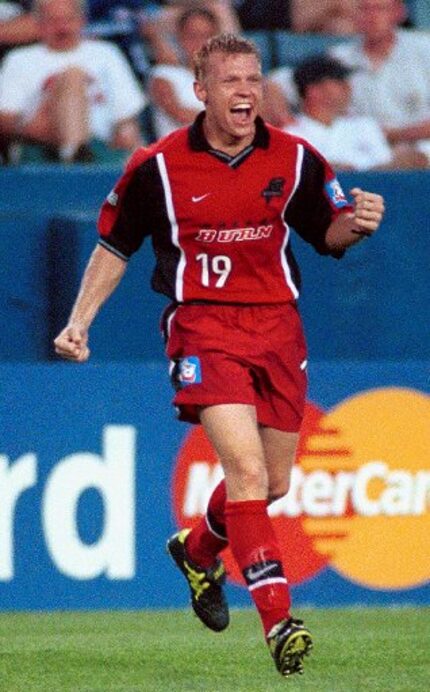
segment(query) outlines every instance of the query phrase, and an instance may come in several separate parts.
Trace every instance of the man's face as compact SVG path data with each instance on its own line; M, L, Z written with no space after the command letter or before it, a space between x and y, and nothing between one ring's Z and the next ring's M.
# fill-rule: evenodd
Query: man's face
M224 54L220 52L214 52L209 58L206 77L195 84L196 97L205 104L208 119L220 135L231 142L252 139L255 129L255 119L261 108L263 96L261 66L255 54Z
M320 103L329 108L333 114L340 116L347 113L350 105L351 97L351 87L348 79L340 79L328 78L323 80L314 87L319 90L319 99Z
M39 17L39 23L42 41L50 48L54 50L68 50L76 46L79 42L82 28L84 23L84 19L77 8L77 4L71 0L53 0L42 5Z
M357 31L375 39L382 37L391 32L406 17L406 12L404 4L402 0L358 0L357 6L356 25Z

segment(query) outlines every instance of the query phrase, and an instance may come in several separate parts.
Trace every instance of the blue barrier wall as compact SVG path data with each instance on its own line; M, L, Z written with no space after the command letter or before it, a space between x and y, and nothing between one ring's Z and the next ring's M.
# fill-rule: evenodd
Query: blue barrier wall
M298 238L294 238L294 247L303 273L303 289L300 303L312 358L421 358L430 356L430 336L427 316L430 249L430 173L372 173L340 176L346 190L357 184L383 194L387 203L386 219L379 233L350 251L341 262L318 256ZM83 167L68 169L46 168L0 170L0 213L3 259L0 275L0 313L3 323L10 326L0 337L0 359L36 361L52 357L50 343L53 335L64 323L86 262L96 239L94 227L98 208L120 173L119 169ZM92 333L92 346L95 359L123 359L160 358L163 350L158 331L159 314L166 301L149 290L149 277L153 264L149 243L132 261L123 284L98 318Z
M166 366L159 364L113 364L95 365L0 365L1 418L0 453L0 609L134 608L184 606L188 598L184 585L164 553L165 540L176 527L174 500L179 491L173 474L185 440L195 428L174 421ZM340 432L351 447L350 461L343 468L362 472L361 489L370 508L346 509L342 517L328 509L324 521L347 521L348 530L337 531L340 543L326 550L311 524L320 520L329 494L321 484L321 472L309 471L306 495L309 506L276 527L281 534L304 529L314 544L311 554L321 559L312 575L293 586L295 602L300 605L383 604L430 604L430 561L428 551L429 496L416 504L417 483L430 485L430 473L427 469L429 396L429 362L403 364L348 362L342 365L319 363L310 369L310 398L323 415L338 410L341 414ZM385 409L386 429L381 427L374 455L366 445L372 426L371 402L377 394L379 409ZM245 588L230 584L230 603L240 606L250 603ZM366 412L366 435L357 438L354 426L361 416L351 416L357 405ZM371 474L376 478L382 463L386 471L378 480L385 504L375 504ZM371 566L385 554L388 558L370 578L359 574L361 569ZM346 547L354 531L358 557L351 564ZM187 469L191 480L191 463L205 466L205 451L198 448ZM417 447L405 452L404 434L410 434ZM323 451L314 468L327 468ZM410 409L410 425L404 425L405 409ZM178 504L185 506L185 495ZM327 524L321 523L318 535Z

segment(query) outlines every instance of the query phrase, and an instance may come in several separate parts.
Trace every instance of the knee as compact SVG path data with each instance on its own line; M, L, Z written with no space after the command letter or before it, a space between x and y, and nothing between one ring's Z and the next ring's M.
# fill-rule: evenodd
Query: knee
M69 67L56 74L54 84L56 91L66 90L81 89L86 88L89 81L87 73L79 67Z
M243 460L235 460L235 464L228 464L225 469L228 494L229 497L234 497L237 499L254 499L268 496L268 479L267 472L263 464L257 459L253 461L248 458Z

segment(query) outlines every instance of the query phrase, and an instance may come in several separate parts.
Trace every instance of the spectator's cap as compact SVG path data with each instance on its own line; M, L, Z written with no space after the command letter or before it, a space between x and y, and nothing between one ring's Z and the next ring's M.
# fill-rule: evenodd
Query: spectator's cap
M337 60L326 55L317 55L306 59L299 64L294 71L293 76L299 95L303 97L309 85L320 82L326 79L334 79L343 80L348 78L354 70Z

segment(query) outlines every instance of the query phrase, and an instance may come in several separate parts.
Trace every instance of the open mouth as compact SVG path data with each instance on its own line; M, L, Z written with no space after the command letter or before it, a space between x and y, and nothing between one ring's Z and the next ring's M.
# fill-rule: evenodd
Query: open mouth
M235 121L239 123L244 124L248 123L251 119L252 111L252 106L247 103L240 103L231 108L230 112L233 116Z

